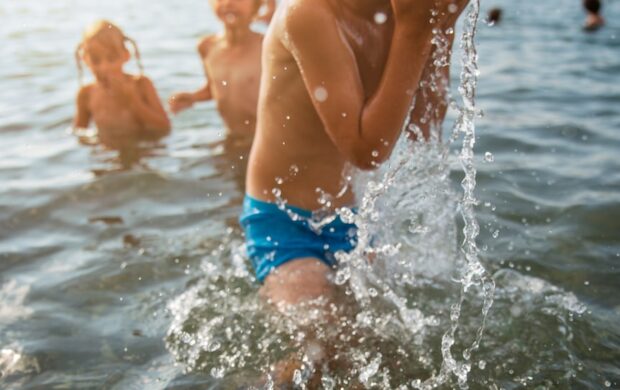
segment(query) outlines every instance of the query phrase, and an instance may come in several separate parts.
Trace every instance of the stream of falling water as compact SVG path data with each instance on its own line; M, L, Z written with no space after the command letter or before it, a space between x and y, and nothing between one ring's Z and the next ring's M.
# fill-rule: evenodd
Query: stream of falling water
M169 305L173 320L167 336L168 348L187 369L209 372L213 378L230 387L251 382L255 388L274 388L274 382L269 373L288 361L300 362L292 375L295 388L408 388L429 389L456 383L462 389L467 389L472 355L481 342L486 317L493 301L494 283L480 262L476 240L479 230L474 211L476 178L474 155L476 106L477 58L474 42L480 1L473 1L467 11L461 39L461 76L459 90L462 103L451 102L458 114L452 135L446 144L437 135L428 142L413 142L403 136L389 161L375 172L355 174L354 182L360 202L356 210L342 209L337 212L345 222L354 222L358 227L358 244L351 253L336 253L339 265L334 282L342 287L341 305L328 304L323 310L312 305L279 313L268 309L256 294L256 284L247 264L239 233L231 230L221 244L203 263L204 276ZM451 159L450 146L459 140L463 142L458 158L464 174L461 195L453 189L450 173ZM322 352L319 344L332 350L333 361L326 363L318 357ZM452 31L437 31L434 44L439 48ZM444 57L435 59L437 70L447 65L448 50L438 50ZM458 245L457 219L460 214L463 228L462 245ZM446 87L438 83L439 77L431 77L431 93Z

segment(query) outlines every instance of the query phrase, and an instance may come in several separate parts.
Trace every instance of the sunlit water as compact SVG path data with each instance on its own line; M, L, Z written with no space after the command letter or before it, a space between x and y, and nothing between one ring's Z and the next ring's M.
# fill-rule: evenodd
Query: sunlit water
M1 388L227 388L259 382L269 365L299 352L304 343L294 320L272 314L256 296L257 286L243 253L242 238L235 221L240 210L239 158L221 143L221 124L213 106L208 104L175 118L173 135L160 144L126 152L121 163L117 153L83 145L68 132L78 80L72 54L83 26L97 17L113 18L140 44L146 70L164 97L176 90L197 87L204 80L194 46L199 35L218 29L205 1L160 2L122 1L97 2L25 0L0 3L2 54L0 102L0 358ZM482 318L484 284L473 285L464 296L450 352L456 364L446 372L445 336L455 322L450 319L453 304L460 302L467 261L463 253L463 171L460 160L463 134L450 144L451 124L458 118L453 109L443 138L447 148L401 144L389 167L369 178L359 178L359 194L372 194L367 223L370 247L379 252L370 273L362 262L341 272L348 312L343 314L349 333L336 346L346 349L348 366L325 371L322 387L354 381L376 388L431 384L436 377L445 389L458 387L458 372L465 372L469 388L620 388L620 322L619 281L620 241L619 170L620 29L614 25L620 14L620 3L605 2L608 26L594 35L580 31L583 16L576 1L482 3L482 14L492 5L503 6L505 20L493 28L481 23L477 35L480 74L475 105L486 113L475 121L476 215L480 228L477 257L497 285L480 346L466 359L462 353L475 342ZM389 188L380 188L390 170ZM306 372L299 372L298 381L304 383ZM463 106L455 87L454 99ZM404 155L410 159L398 169Z

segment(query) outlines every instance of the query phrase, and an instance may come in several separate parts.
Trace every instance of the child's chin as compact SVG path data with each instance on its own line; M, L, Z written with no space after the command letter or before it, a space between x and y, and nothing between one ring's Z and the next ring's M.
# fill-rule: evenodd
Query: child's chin
M109 82L109 78L105 76L96 76L96 78L97 82L101 84L102 86L106 88L109 87L110 83Z

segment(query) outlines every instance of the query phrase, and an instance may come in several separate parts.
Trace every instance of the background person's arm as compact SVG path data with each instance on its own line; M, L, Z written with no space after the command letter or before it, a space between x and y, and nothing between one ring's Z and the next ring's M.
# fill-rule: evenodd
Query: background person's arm
M90 122L91 114L89 108L89 104L90 86L85 86L80 88L76 100L76 113L74 117L73 124L73 129L87 128Z
M208 75L205 67L205 76L207 80L203 87L193 92L179 92L174 94L169 97L168 102L170 110L173 114L176 114L187 109L192 107L196 102L212 100L213 96L211 91L211 87ZM208 50L213 36L209 36L202 39L198 45L197 50L202 61L204 62L204 60L208 54Z
M432 51L428 59L422 78L422 82L415 96L415 106L411 114L411 123L415 125L425 140L429 139L432 132L437 132L437 136L441 137L441 127L447 113L450 82L450 63L455 35L454 26L460 14L467 5L466 1L459 2L444 2L442 7L439 11L443 20L440 29L443 33L437 37L438 44L433 45ZM410 139L417 140L420 134L415 130L408 128L406 130Z
M171 128L169 119L162 105L157 92L151 80L142 75L137 82L140 94L130 100L130 107L139 119L148 133L160 136L169 134Z

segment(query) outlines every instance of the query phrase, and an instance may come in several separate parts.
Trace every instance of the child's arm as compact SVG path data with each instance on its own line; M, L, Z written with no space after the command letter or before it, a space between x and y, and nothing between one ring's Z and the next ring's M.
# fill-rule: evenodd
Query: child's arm
M212 99L211 89L208 80L207 83L200 89L194 92L182 92L176 93L171 96L168 101L170 109L172 113L176 114L184 110L192 107L194 103L201 101L207 101Z
M441 126L447 112L450 81L450 59L455 36L453 32L452 34L443 35L444 41L443 53L438 53L438 46L433 46L431 54L427 62L423 76L423 80L431 82L431 76L435 78L435 86L425 84L418 89L415 99L415 106L411 114L411 123L417 126L420 130L425 140L429 140L431 131L436 131L441 132ZM447 8L442 11L446 17L444 22L440 29L446 31L455 24L459 14L462 12L467 3L459 3L460 7L456 12L448 14ZM417 140L419 134L407 128L407 136L413 140ZM445 55L445 59L440 57ZM439 65L434 62L438 61Z
M436 6L435 0L392 0L395 23L390 50L379 85L373 95L366 99L354 54L344 40L339 29L338 23L325 0L293 0L294 5L289 5L285 23L291 43L282 42L288 47L299 66L304 82L328 134L343 156L360 168L369 169L388 158L400 133L414 95L417 91L431 48L432 26L429 22L430 10ZM442 4L448 0L439 0Z
M129 102L129 106L132 111L138 118L147 132L159 136L163 136L169 134L171 128L169 119L162 105L156 90L151 80L144 76L140 76L140 78L136 81L139 94L132 94Z
M431 77L435 77L435 85L423 84L418 90L415 97L415 105L411 114L411 122L419 129L420 133L409 128L406 129L408 137L413 140L417 140L420 134L423 136L424 140L428 140L432 131L436 131L441 132L441 126L447 113L449 88L450 82L450 64L443 65L439 68L434 62L433 54L430 55L422 78L430 82ZM447 56L449 62L454 35L447 38L449 43Z
M168 100L169 107L172 113L176 114L184 110L192 107L197 102L210 100L213 98L208 75L206 75L207 80L204 86L198 90L193 92L181 92L173 94ZM208 50L212 37L207 37L202 39L197 48L201 59L204 60L208 54Z
M89 106L90 86L84 86L79 89L76 101L76 113L74 117L73 124L73 129L87 128L90 122L91 116Z

